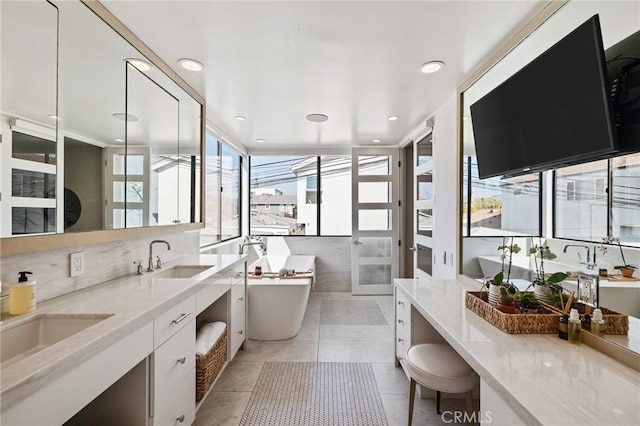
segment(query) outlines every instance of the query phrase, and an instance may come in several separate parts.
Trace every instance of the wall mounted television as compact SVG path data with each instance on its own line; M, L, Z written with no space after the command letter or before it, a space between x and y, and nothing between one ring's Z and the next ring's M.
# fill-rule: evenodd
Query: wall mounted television
M480 179L502 175L513 176L546 170L555 167L561 167L611 155L618 147L608 86L606 64L598 15L595 15L471 106L471 114Z

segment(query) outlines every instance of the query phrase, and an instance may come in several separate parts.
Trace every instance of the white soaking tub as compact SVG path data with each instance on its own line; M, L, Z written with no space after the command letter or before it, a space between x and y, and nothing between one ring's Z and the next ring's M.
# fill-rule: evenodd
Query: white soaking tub
M298 255L284 256L268 256L263 257L248 267L249 276L248 280L248 338L258 340L283 340L293 337L298 334L302 323L312 285L315 279L315 256ZM268 275L276 273L283 268L295 271L294 278L282 278L275 276L256 278L251 276L257 266L261 266L263 275ZM297 277L303 272L304 277Z

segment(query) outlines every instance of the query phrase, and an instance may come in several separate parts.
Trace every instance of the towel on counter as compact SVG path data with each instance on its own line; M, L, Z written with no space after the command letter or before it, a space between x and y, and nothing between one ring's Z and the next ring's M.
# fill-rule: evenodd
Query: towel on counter
M226 328L226 323L219 321L207 323L198 330L196 336L196 354L203 356L207 354L214 345L218 339L224 332Z

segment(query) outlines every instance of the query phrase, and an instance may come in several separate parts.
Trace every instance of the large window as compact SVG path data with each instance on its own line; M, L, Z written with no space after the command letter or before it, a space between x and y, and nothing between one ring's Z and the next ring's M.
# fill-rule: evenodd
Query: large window
M237 152L218 140L211 134L207 132L205 151L205 181L206 201L204 222L205 226L201 233L200 245L205 246L228 239L237 237L241 235L241 180L242 158Z
M250 233L260 235L351 235L351 156L251 156L250 161Z
M463 223L465 236L491 236L540 235L540 214L541 208L540 185L540 174L531 174L515 177L497 177L479 180L476 156L469 156L465 158L463 169Z
M640 246L640 154L636 153L607 160L602 160L559 169L555 171L554 237L599 242L604 236L618 237L623 244Z

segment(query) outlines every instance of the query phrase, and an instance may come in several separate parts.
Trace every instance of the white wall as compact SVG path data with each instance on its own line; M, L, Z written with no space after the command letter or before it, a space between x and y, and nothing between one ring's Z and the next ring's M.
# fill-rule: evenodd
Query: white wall
M456 118L457 106L456 95L454 92L441 107L436 110L434 117L435 122L433 134L434 138L433 154L435 163L434 170L434 192L435 196L434 209L434 242L433 253L435 257L435 262L433 266L433 277L442 279L455 278L457 257L456 253L457 241L457 230L459 214L456 205L458 194L458 189L456 185L458 172L457 161ZM446 252L446 264L443 260Z

